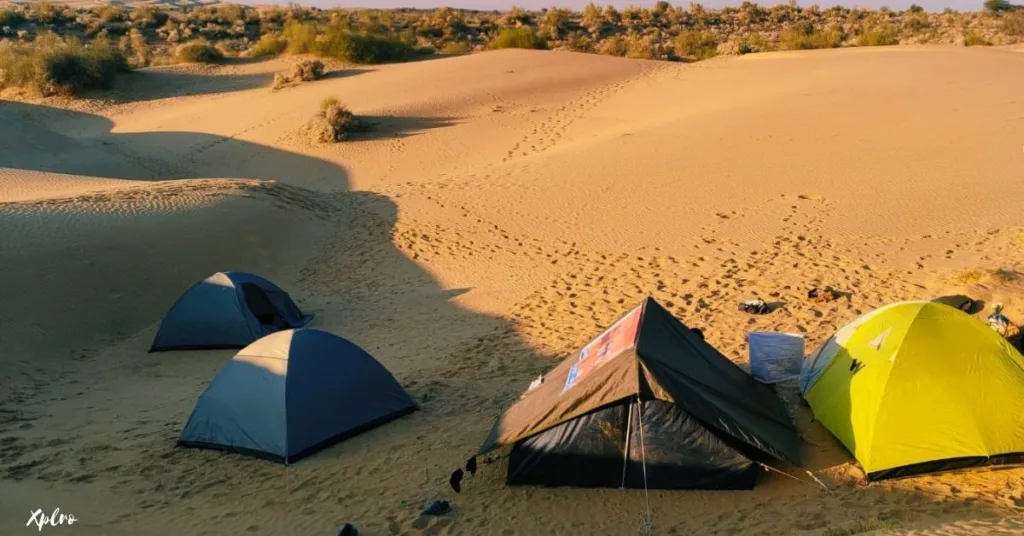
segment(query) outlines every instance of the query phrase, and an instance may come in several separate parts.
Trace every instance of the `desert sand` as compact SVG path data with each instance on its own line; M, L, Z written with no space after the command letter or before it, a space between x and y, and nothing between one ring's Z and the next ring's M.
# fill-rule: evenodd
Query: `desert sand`
M958 292L1005 305L1008 317L1024 321L1024 97L1024 55L1009 49L890 47L755 55L679 65L560 52L504 51L378 67L335 68L327 79L273 92L269 79L294 58L200 70L155 67L130 76L103 100L0 105L0 534L20 534L31 510L59 508L79 519L73 527L43 529L78 534L333 534L347 521L368 535L639 534L645 503L643 491L505 488L502 462L486 465L455 495L446 479L483 441L494 419L533 379L578 348L649 293L736 362L745 365L747 330L806 332L808 352L856 315L889 302ZM294 466L173 445L196 398L232 351L146 353L162 314L190 284L218 270L247 270L272 278L317 317L312 326L341 334L372 352L423 406L421 411L334 446ZM1024 468L1005 467L858 485L862 474L842 448L799 406L794 385L779 388L806 437L803 457L820 486L801 470L770 474L751 492L650 492L653 534L1024 534ZM350 143L311 146L297 132L327 96L335 96L376 126ZM768 316L745 316L735 305L754 296L784 305ZM824 306L806 301L807 289L828 284L852 294ZM443 497L454 504L448 517L419 517L429 503Z

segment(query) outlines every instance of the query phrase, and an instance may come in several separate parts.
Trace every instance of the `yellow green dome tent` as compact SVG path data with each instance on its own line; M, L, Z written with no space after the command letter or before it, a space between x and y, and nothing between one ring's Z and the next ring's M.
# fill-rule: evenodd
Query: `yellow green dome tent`
M852 452L870 480L990 464L1024 462L1024 358L1007 341L974 317L945 304L919 301L892 304L866 314L846 325L803 363L799 390L818 420Z

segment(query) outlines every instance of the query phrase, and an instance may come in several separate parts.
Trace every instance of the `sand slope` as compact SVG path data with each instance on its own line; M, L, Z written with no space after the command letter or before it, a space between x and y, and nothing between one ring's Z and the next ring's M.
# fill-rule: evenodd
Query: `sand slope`
M289 58L201 73L157 68L118 88L112 103L78 103L73 110L0 102L0 146L15 148L0 155L0 330L3 385L0 401L0 532L22 530L28 509L59 507L78 516L84 533L122 534L330 534L350 520L366 534L637 534L646 503L642 491L505 488L502 464L486 465L458 496L447 487L447 475L475 451L499 411L537 375L574 351L649 292L738 363L746 360L745 332L755 330L805 331L809 351L854 316L891 301L959 292L1006 305L1011 317L1024 321L1024 186L1019 135L1024 122L1022 54L1008 50L904 47L769 54L676 65L558 52L505 51L373 68L336 68L326 80L278 91L260 85ZM161 314L189 284L213 271L238 268L271 276L318 316L314 326L344 335L371 351L406 387L424 410L335 446L293 467L172 445L197 396L232 351L146 354ZM1024 532L1024 469L1010 468L921 477L861 487L859 469L802 407L791 384L780 389L807 438L806 464L826 490L804 473L770 474L752 493L651 492L654 534L1010 534ZM313 147L296 133L326 96L336 96L377 126L353 143ZM805 301L807 288L827 283L851 292L850 298L823 305ZM736 310L736 302L757 296L782 306L770 316L750 317ZM419 512L438 497L452 500L456 511L444 518L421 518Z

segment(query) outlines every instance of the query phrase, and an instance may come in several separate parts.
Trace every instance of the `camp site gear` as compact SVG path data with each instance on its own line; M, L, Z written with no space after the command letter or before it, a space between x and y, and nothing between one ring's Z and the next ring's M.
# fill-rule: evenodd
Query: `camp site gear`
M739 310L752 314L762 315L771 312L770 308L763 300L757 299L749 300L742 302L739 306Z
M835 290L830 286L826 286L824 289L812 288L808 293L808 299L813 302L830 302L836 300L839 296L839 292Z
M229 450L290 463L342 439L352 436L416 410L417 406L384 366L358 346L338 336L317 329L299 329L279 332L263 338L242 350L224 366L199 398L179 438L179 445Z
M993 304L994 312L988 316L987 321L989 327L1003 337L1006 338L1011 328L1011 324L1007 317L1002 314L1003 305L999 303Z
M219 272L194 285L177 300L162 321L150 351L228 348L241 348L268 334L286 329L304 327L314 316L303 315L287 293L266 279L246 272Z
M842 328L805 361L801 373L800 390L818 420L852 453L870 480L1014 461L1024 452L1024 357L981 321L952 307L927 300L891 304L861 316Z
M800 438L782 401L767 387L759 383L649 297L577 354L566 360L545 376L543 382L503 412L478 453L483 455L501 446L511 446L507 483L558 486L682 489L752 489L760 462L784 461L799 464Z

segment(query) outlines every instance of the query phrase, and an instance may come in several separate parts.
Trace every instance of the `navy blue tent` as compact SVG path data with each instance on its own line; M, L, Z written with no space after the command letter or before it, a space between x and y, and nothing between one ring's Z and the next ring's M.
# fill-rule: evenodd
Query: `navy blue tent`
M302 327L310 321L313 315L303 315L287 293L266 279L244 272L219 272L194 285L177 300L163 320L150 351L226 348L241 348L268 334L285 329Z
M263 338L242 350L224 366L199 398L179 438L178 445L229 450L289 463L339 441L414 411L418 407L386 368L358 346L338 336L316 329L283 330Z

